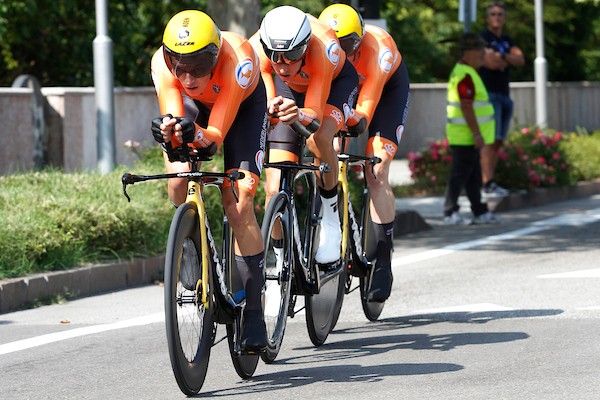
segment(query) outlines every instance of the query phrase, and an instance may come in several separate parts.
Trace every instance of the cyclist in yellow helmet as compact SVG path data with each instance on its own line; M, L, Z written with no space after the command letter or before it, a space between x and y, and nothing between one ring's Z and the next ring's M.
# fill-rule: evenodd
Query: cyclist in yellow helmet
M369 137L366 148L366 155L380 157L383 161L375 166L375 177L369 168L365 173L371 196L371 212L376 229L377 249L377 262L375 267L369 299L373 301L384 301L390 296L392 284L391 255L393 247L393 233L395 214L395 200L389 181L389 170L403 133L410 100L409 79L407 68L394 40L385 30L374 25L364 24L362 17L354 8L345 4L333 4L322 11L319 18L336 32L342 48L359 74L359 91L354 119L366 117Z
M239 198L238 203L231 190L223 190L224 208L236 238L236 261L244 284L246 295L241 341L243 350L256 352L266 349L266 334L261 301L261 293L264 283L262 267L264 255L263 242L254 209L254 197L260 177L264 155L267 121L265 88L260 74L258 58L249 42L244 37L232 32L221 32L209 15L197 10L186 10L175 14L166 25L162 45L153 56L151 66L152 77L157 93L161 116L153 121L152 131L156 141L160 143L171 142L172 147L179 147L183 141L196 148L221 147L224 155L224 167L227 172L238 169L245 173L245 178L235 183ZM187 181L181 179L170 179L168 185L168 195L176 207L186 200ZM170 162L165 153L164 162L168 173L190 171L188 163ZM175 117L185 117L179 123Z

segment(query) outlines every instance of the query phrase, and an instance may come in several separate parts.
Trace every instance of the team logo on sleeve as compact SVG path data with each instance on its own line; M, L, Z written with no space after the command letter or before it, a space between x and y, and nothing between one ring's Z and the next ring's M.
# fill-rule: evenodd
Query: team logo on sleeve
M394 61L394 59L392 51L388 48L384 48L380 51L378 60L380 68L386 73L389 73L393 65Z
M337 66L340 60L340 57L341 49L337 40L333 39L329 43L326 48L327 56L331 63Z
M241 88L245 89L249 86L252 81L251 79L253 74L254 65L250 57L246 57L240 61L237 65L235 70L236 78L237 82Z

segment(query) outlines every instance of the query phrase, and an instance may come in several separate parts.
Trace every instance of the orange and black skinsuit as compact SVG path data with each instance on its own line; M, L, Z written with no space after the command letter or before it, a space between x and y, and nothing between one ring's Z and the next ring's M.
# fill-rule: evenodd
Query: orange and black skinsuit
M381 155L383 151L393 158L396 152L403 133L410 100L409 79L407 68L393 38L385 30L373 25L365 24L365 32L359 47L349 59L357 70L359 77L359 93L356 107L356 111L367 119L367 124L369 128L369 138L366 151L368 156Z
M196 122L196 145L198 141L198 132L202 137L205 145L215 142L219 148L223 145L224 161L225 170L240 169L247 175L242 181L235 182L240 189L255 193L261 172L264 156L267 121L265 87L260 75L258 58L253 48L245 38L233 32L222 32L222 46L210 80L203 93L196 97L190 97L176 77L169 69L163 56L163 48L159 48L152 58L152 76L158 97L160 113L186 117ZM247 162L247 166L239 167L243 162Z
M326 25L309 15L312 36L302 62L302 66L298 74L290 78L285 82L275 74L269 59L265 54L261 44L258 31L249 39L260 57L260 68L267 92L267 98L271 99L279 95L295 100L300 109L299 114L300 122L312 131L316 130L312 121L322 121L324 117L330 117L337 122L338 130L345 126L346 117L343 110L354 106L357 91L358 79L356 72L351 63L347 62L345 53L341 48L335 32ZM279 122L269 134L270 150L270 156L272 163L274 154L278 149L285 150L292 150L283 143L298 143L298 137L289 126Z

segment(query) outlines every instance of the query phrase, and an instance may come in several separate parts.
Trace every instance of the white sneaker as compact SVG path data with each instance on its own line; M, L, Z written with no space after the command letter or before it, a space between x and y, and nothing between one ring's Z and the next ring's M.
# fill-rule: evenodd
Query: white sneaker
M486 199L491 198L496 198L505 197L509 196L510 192L506 189L498 185L494 182L493 182L488 186L490 187L482 187L481 192L482 198Z
M472 221L472 224L496 224L500 222L500 219L493 213L489 211L479 216L475 216Z
M328 199L321 197L322 201L323 215L321 222L321 227L319 237L319 243L317 251L315 255L315 261L320 264L326 264L334 262L340 258L341 250L341 230L337 205L338 201L336 195L334 198Z
M459 212L454 212L449 216L445 216L444 219L444 225L462 225L466 224L464 219Z

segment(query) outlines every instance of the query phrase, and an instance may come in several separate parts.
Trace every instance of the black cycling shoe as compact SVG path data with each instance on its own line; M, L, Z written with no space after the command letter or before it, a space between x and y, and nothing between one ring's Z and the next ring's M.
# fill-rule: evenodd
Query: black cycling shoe
M371 282L371 286L367 296L367 300L377 302L382 302L386 301L389 297L391 293L393 278L391 270L391 265L383 266L376 265L372 278Z
M241 341L241 346L242 352L250 354L264 352L267 346L266 328L262 311L245 310L243 314L243 319Z

